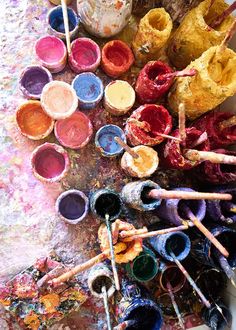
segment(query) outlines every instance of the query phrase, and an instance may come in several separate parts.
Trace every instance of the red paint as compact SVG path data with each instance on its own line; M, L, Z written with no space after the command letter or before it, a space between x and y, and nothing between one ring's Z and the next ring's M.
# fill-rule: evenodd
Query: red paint
M142 106L135 110L132 114L129 119L135 119L142 123L145 123L147 130L140 128L137 124L127 121L126 128L125 127L127 137L130 143L135 146L140 144L152 146L161 143L165 138L158 136L158 133L168 134L172 128L172 118L169 113L164 107L160 105L151 104L147 104Z
M63 146L75 149L81 148L85 146L89 141L92 135L93 131L92 125L89 119L86 115L79 111L76 111L73 115L66 119L57 121L55 125L55 134L58 140Z
M158 83L154 80L159 76L168 73L172 73L173 71L168 65L160 61L152 61L147 63L144 67L140 72L136 83L135 90L139 99L140 103L150 103L155 102L165 94L169 89L174 81L174 77L170 77L166 79L162 83Z
M113 40L107 43L106 43L102 50L102 67L106 74L111 77L116 78L123 74L123 73L127 72L132 65L134 61L134 56L131 49L130 48L126 43L120 40Z
M160 166L163 168L171 168L185 170L189 170L201 163L198 161L191 161L184 157L182 153L183 153L183 147L180 142L173 140L168 140L162 148L159 153L160 159ZM192 148L192 144L201 136L202 132L193 127L191 128L186 128L186 144L185 148L190 149ZM194 149L202 151L209 151L210 147L208 139L202 143L194 147ZM180 138L179 130L177 129L171 133L172 136Z

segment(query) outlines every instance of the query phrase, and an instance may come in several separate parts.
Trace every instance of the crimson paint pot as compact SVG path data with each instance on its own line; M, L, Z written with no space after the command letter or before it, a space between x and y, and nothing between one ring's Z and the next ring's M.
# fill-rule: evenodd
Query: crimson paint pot
M100 63L101 59L101 52L99 47L97 43L95 43L92 39L88 38L79 38L75 40L74 40L71 45L71 53L69 57L69 63L71 68L74 72L79 73L88 71L93 72L96 70Z
M48 35L38 39L35 44L35 52L37 60L39 61L41 65L47 68L53 73L57 73L61 71L65 68L67 60L67 50L65 45L62 40L54 36L50 36Z
M60 181L66 174L69 169L70 161L67 152L60 146L56 144L50 143L44 143L36 148L33 152L31 158L31 165L33 173L37 179L43 182L47 183L51 183Z
M54 126L54 122L44 111L41 105L40 101L29 100L18 107L16 114L16 121L19 129L22 134L30 139L35 140L39 140L44 138L48 136L52 131Z
M175 293L181 290L185 284L186 282L186 277L176 265L172 264L161 263L160 268L159 282L162 290L168 292L168 285L166 284L170 283L172 288L172 292Z
M132 65L134 61L134 56L130 47L124 42L120 40L112 40L105 44L105 45L102 50L102 58L101 62L102 68L107 75L111 77L116 78L118 77L129 70Z
M79 111L75 111L69 118L58 120L55 125L54 132L57 139L63 146L73 149L79 149L84 147L90 140L93 132L93 128L91 122L87 116L83 113Z

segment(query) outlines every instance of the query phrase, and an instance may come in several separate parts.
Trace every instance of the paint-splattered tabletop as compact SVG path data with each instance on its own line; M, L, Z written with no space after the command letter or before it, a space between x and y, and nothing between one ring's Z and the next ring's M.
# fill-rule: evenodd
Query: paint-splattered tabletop
M18 79L21 71L28 65L37 63L34 56L34 44L37 39L47 33L46 14L52 6L47 0L5 0L1 2L0 10L1 52L2 50L1 61L0 80L2 84L1 95L0 132L0 227L1 238L0 259L0 282L4 282L33 263L37 257L46 256L53 247L63 261L69 266L82 262L95 255L100 250L97 241L97 231L100 221L89 216L80 224L76 226L70 226L61 221L55 212L54 205L57 197L64 189L73 188L80 189L88 195L93 190L106 187L120 191L121 187L130 180L120 171L119 159L113 159L101 158L94 146L94 137L86 147L79 151L68 150L72 163L69 175L59 184L44 185L31 174L30 163L30 156L34 148L42 143L29 140L21 135L17 128L15 121L15 114L17 107L25 100L18 88ZM63 321L60 325L56 325L54 329L103 329L105 317L102 303L98 300L90 299L83 306L80 312ZM125 120L109 116L100 105L95 109L86 112L93 124L95 133L104 123L114 123L123 126ZM3 313L0 308L0 329L18 329L17 325L10 320L10 316ZM71 83L75 75L67 66L64 71L59 74L54 75L53 79L62 80ZM165 173L159 172L156 181L167 187L175 172ZM140 214L127 211L126 216L140 225L150 223L148 217L142 219ZM107 85L109 81L99 69L97 73ZM135 69L125 78L134 83L133 75L136 74ZM87 272L80 276L81 283L86 283ZM53 134L44 141L57 142ZM151 220L155 222L155 216ZM181 175L178 179L183 179Z

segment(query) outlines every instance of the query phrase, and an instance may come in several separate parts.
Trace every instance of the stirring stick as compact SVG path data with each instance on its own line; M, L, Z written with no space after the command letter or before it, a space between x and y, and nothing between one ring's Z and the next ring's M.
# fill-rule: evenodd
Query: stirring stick
M170 78L181 77L192 76L196 75L197 71L196 69L185 69L181 71L177 71L170 73L162 74L157 76L154 81L156 82L154 83L162 83L166 80Z
M112 330L111 324L110 313L109 314L108 298L106 288L105 286L102 286L102 291L104 303L105 311L106 312L107 326L108 330Z
M197 192L174 190L170 190L170 191L163 189L152 189L146 196L147 198L158 199L181 199L190 200L188 199L195 200L203 200L201 199L210 200L232 200L232 196L231 194L221 193L211 193Z
M121 138L117 137L114 138L116 142L130 154L133 158L138 159L139 157L139 155L128 146Z
M220 25L226 17L230 15L236 8L236 1L234 1L230 6L219 15L215 18L214 19L212 23L209 25L213 28L214 28Z
M230 118L223 121L219 123L218 127L220 130L224 130L225 129L236 125L236 115L231 117Z
M106 213L105 215L105 219L106 223L108 236L110 248L111 260L112 269L113 273L116 290L120 291L120 286L119 281L118 274L116 266L114 250L113 243L113 241L111 229L109 218L109 214Z
M195 147L201 144L207 140L208 139L208 135L207 132L203 132L199 137L199 138L192 143L192 147Z
M219 47L217 51L218 53L224 50L227 46L227 45L233 36L235 32L236 28L236 18L230 28L226 34L225 38L224 38Z
M174 261L180 270L186 278L190 284L197 293L205 306L208 308L210 308L211 304L210 303L204 295L200 289L196 284L192 278L187 271L176 257L174 253L169 249L169 252Z
M63 15L64 24L66 37L66 41L68 54L72 53L71 52L70 34L69 28L68 15L67 9L67 5L65 0L61 0L62 9Z
M119 237L121 238L125 238L131 236L147 233L148 231L147 227L142 227L144 228L136 229L135 229L127 231L124 230L119 233Z
M168 282L167 285L168 292L171 299L172 303L173 306L176 314L178 318L179 324L182 329L185 329L184 322L175 299L172 289L170 282Z
M236 287L236 276L234 272L230 266L226 258L217 251L215 251L215 256L216 254L219 264L220 262L221 267L231 282L234 287Z
M187 216L193 223L211 242L219 251L220 253L226 257L230 256L229 255L229 253L222 245L214 236L198 219L192 212L190 208L186 205L183 204L182 206L182 210L184 211Z
M236 157L234 156L227 155L213 152L211 151L200 151L193 149L185 149L184 156L188 159L192 161L209 161L213 163L220 164L227 164L236 165Z
M179 133L181 140L182 145L185 146L186 144L186 129L185 125L186 121L185 114L185 108L183 104L181 103L179 106L179 112L178 116L179 122Z

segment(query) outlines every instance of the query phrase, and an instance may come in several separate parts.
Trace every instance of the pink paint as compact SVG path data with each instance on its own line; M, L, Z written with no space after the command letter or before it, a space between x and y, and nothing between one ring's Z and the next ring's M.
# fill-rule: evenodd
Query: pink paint
M100 63L101 59L101 52L99 47L92 39L88 38L78 38L72 42L71 49L71 53L69 57L69 63L71 67L71 69L77 73L88 71L93 72L96 70Z
M49 143L45 143L41 145L34 150L31 159L31 164L34 175L40 180L46 182L55 182L61 180L65 175L69 168L69 158L67 152L60 146L56 144Z
M57 121L54 129L55 135L58 140L63 146L68 147L74 149L78 149L83 147L89 142L92 135L93 131L92 125L88 117L80 111L76 111L73 115L66 119Z
M35 45L35 51L37 59L38 59L43 66L48 68L51 72L55 73L59 72L63 70L66 64L67 56L67 52L66 47L62 40L54 36L50 36L48 35L38 39Z

